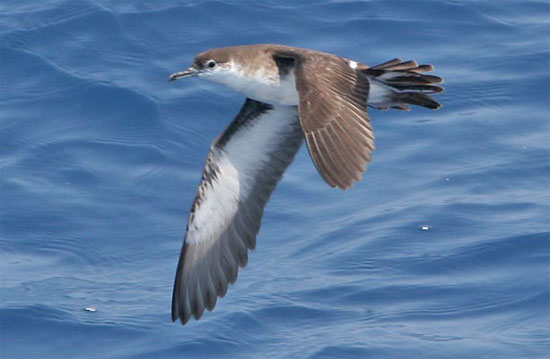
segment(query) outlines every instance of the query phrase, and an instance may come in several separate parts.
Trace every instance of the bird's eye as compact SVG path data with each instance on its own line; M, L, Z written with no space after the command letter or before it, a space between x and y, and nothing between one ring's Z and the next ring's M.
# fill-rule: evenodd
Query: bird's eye
M205 64L210 68L214 68L216 66L216 62L214 60L210 60Z

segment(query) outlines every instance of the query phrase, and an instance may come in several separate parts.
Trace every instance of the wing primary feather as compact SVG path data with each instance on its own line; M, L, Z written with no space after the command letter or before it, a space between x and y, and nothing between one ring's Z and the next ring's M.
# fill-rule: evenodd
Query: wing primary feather
M342 180L341 176L338 172L334 161L330 152L330 150L325 142L322 133L323 129L311 134L315 140L316 147L322 161L325 165L325 170L327 174L331 177L336 185L341 188L345 186L345 184Z
M330 132L331 125L330 124L318 132L323 142L326 147L332 163L336 172L339 174L340 182L343 185L340 187L348 187L352 181L352 172L349 167L348 169L347 158L341 153L341 149L337 146L335 144L333 140L332 135Z
M369 162L371 158L370 157L368 150L365 150L365 146L362 146L356 142L361 140L353 137L350 134L351 130L347 129L347 123L343 121L335 121L335 125L339 127L344 141L349 144L349 148L353 153L353 155L357 156L365 162Z
M182 303L182 308L181 306L182 314L180 318L181 318L182 324L184 324L190 320L192 313L190 301L189 294L188 292L185 292L184 297Z
M241 267L245 267L247 263L248 259L247 251L247 247L242 238L240 233L236 231L235 226L231 225L228 229L228 234L230 239L232 239L233 245L229 247L235 248L236 255L238 259L239 265Z
M322 156L318 145L314 133L306 133L306 140L308 145L308 149L315 165L320 173L326 181L331 187L336 187L337 183L332 174L329 170L329 168L325 162L325 160Z
M254 250L256 245L256 241L255 238L256 236L254 232L250 230L250 229L244 222L243 215L242 211L241 213L237 213L234 220L234 224L238 229L239 232L243 238L247 246L250 250Z
M208 277L205 299L206 310L207 308L210 312L213 309L216 303L217 299L217 292L214 286L213 280L210 272L209 271L205 273Z
M361 173L366 170L358 163L357 158L361 159L361 156L357 156L353 151L353 142L343 138L340 134L346 133L342 130L338 131L334 128L336 127L341 128L340 121L335 121L329 126L327 128L335 147L340 149L345 164L348 168L351 175L352 174L354 180L359 181L361 178Z
M375 149L374 140L372 133L367 130L361 123L357 121L350 120L346 123L350 125L357 131L359 132L364 136L357 136L358 139L362 141L360 142L369 149L368 150L372 151Z
M196 289L194 293L195 295L195 299L193 303L192 312L194 318L198 320L203 315L204 309L204 305L203 298L201 290L201 284L199 279L198 277L196 283L195 287Z
M204 309L211 310L215 307L218 298L226 295L229 285L237 280L239 267L244 267L248 260L248 250L255 247L264 207L277 183L294 158L303 140L296 107L274 106L248 99L242 109L225 131L216 139L212 145L190 214L175 279L172 306L172 319L187 323L191 317L198 319L204 314ZM249 138L261 138L257 141L250 141Z

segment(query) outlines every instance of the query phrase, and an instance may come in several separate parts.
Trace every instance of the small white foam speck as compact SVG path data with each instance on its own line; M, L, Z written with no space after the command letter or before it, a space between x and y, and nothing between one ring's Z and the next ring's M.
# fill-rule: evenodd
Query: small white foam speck
M90 312L96 312L97 309L95 307L91 306L87 307L85 307L84 310Z
M427 231L431 228L428 226L423 226L422 225L421 230L426 231Z

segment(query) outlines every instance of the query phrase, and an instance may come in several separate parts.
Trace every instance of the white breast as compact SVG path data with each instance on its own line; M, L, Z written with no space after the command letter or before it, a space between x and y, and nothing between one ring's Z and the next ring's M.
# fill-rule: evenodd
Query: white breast
M208 80L222 84L230 88L235 91L243 94L249 98L266 103L284 105L298 105L299 99L296 87L294 73L287 75L282 81L278 76L275 78L271 77L263 71L259 70L255 72L246 74L237 67L233 66L230 70L220 71L204 77Z

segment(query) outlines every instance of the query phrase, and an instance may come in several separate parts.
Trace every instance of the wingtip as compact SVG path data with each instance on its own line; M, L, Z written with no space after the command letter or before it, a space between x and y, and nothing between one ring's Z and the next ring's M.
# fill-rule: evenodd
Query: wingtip
M361 180L361 178L357 179L353 179L349 182L332 186L332 187L336 187L343 191L345 191L352 188L355 184Z
M184 322L184 316L180 316L179 312L178 310L173 308L172 310L171 317L172 322L176 322L176 321L180 320L182 325L186 325L185 324L187 321Z
M179 318L179 320L182 326L186 325L189 322L190 318L191 317L187 318L184 318L183 316Z
M173 323L179 321L183 327L185 325L188 323L192 316L190 315L180 315L180 313L178 312L172 312L171 318Z

